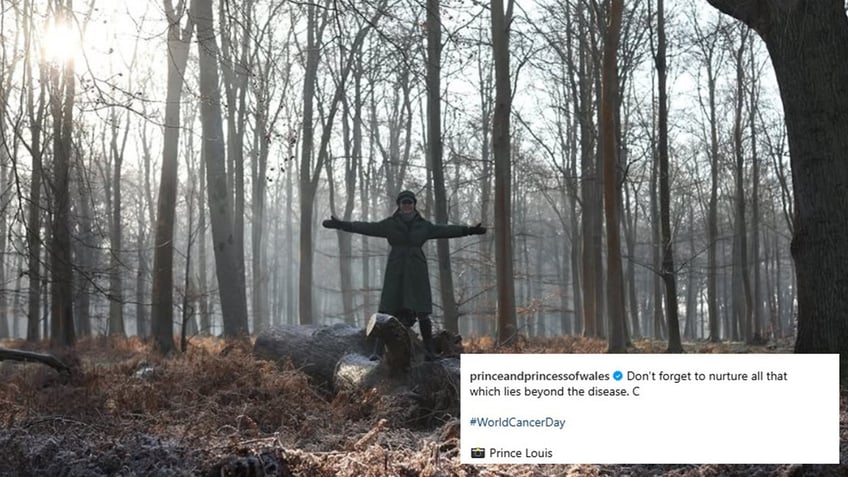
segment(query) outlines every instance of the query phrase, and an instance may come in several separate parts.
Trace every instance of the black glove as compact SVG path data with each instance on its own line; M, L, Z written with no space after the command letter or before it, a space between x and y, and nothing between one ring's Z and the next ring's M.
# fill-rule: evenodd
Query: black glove
M336 218L337 217L332 216L329 220L325 220L322 222L322 226L326 228L333 229L342 229L344 223Z
M482 227L482 223L478 223L477 225L473 226L467 227L466 234L469 235L481 235L486 233L486 227Z

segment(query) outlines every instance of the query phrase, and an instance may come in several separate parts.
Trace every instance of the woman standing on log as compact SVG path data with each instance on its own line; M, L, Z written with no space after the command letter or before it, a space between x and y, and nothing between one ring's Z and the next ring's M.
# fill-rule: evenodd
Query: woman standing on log
M409 328L418 320L422 340L428 355L432 357L432 324L429 316L432 312L432 298L427 263L422 247L427 240L485 234L486 228L479 223L473 226L434 224L420 216L416 208L417 201L414 192L406 190L399 194L396 200L398 208L392 216L378 222L345 222L333 217L322 222L325 228L338 229L348 232L387 239L391 247L386 267L379 308L379 312L393 315ZM382 356L383 344L378 339L372 359L378 359Z

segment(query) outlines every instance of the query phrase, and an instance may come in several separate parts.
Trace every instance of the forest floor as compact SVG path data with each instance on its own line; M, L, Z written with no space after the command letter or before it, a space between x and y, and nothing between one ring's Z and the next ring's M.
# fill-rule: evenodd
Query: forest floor
M82 339L72 354L60 356L75 370L68 378L43 365L0 362L0 475L93 476L165 476L198 475L331 477L335 476L466 477L525 476L759 476L848 475L848 392L841 392L840 465L822 466L778 465L461 465L459 455L459 426L456 420L423 426L412 424L404 409L376 394L326 396L311 386L305 375L293 368L252 358L249 344L233 344L210 338L192 339L187 352L164 360L138 339ZM563 337L522 341L515 349L495 351L488 340L465 341L466 352L601 353L607 348L603 340ZM769 353L792 352L789 341L752 348L738 343L686 343L687 353ZM632 352L663 352L665 343L638 340ZM23 341L6 341L1 346L23 349ZM701 429L677 428L681 435ZM669 426L668 422L658 419L657 426ZM46 343L33 348L46 352Z

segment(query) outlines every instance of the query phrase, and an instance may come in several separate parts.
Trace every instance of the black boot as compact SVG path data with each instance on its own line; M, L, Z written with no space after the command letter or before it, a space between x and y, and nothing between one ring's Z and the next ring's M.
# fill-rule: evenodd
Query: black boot
M421 315L418 317L419 327L425 350L425 358L428 360L432 360L436 358L433 352L432 323L428 315Z

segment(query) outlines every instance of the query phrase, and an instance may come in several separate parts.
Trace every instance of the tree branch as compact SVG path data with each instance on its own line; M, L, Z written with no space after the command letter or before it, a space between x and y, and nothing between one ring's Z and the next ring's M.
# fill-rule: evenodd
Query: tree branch
M29 351L0 348L0 361L9 360L35 362L39 362L53 368L62 373L70 375L71 373L70 368L53 355L33 352Z

